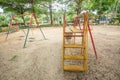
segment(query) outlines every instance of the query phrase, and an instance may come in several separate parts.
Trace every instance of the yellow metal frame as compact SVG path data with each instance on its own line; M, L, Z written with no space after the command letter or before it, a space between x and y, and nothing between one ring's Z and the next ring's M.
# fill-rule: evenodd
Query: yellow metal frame
M65 13L64 15L63 13L63 23L64 21L63 26L63 38L62 53L62 64L63 70L74 71L87 71L88 69L88 15L87 17L88 13L83 13L83 14L85 18L84 19L84 23L83 30L79 30L73 27L70 28L70 31L72 32L67 32L65 31L66 25ZM78 34L76 33L80 33L84 36L82 36L82 40L81 44L76 44L75 41L76 38L74 36L74 44L66 44L65 40L67 36L64 36L70 33L72 33L74 35ZM82 51L79 52L83 54L81 55L82 54L78 55L71 55L65 54L65 49L68 48L74 48L72 49L78 48ZM65 65L65 60L83 60L83 66L75 65Z

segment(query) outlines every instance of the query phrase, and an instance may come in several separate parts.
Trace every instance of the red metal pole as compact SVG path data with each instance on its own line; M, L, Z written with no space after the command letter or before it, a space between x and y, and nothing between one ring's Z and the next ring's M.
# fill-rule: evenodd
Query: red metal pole
M78 23L80 29L81 30L79 17L77 15L74 19L74 25L73 25L75 29Z
M98 59L96 48L94 42L91 30L90 31L89 21L88 24L88 28L91 40L94 51L96 59Z

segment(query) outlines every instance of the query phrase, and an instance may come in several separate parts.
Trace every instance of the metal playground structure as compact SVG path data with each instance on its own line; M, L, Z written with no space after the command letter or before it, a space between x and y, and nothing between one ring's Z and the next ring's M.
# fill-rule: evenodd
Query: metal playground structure
M89 24L88 13L89 12L85 12L85 13L80 14L83 16L83 27L80 26L80 21L79 16L75 17L73 27L71 27L67 26L67 23L65 14L64 12L63 19L63 42L62 51L63 49L62 53L63 57L62 58L62 64L63 70L72 71L87 71L88 69L88 31L90 35L90 37L94 51L96 58L97 60L97 54L93 38ZM67 64L65 63L66 59L68 61L72 61L77 60L75 61L80 61L83 62L79 65ZM74 53L72 54L71 52L71 54L67 52L67 48L68 49L70 50L71 48L75 50L75 49L79 49L79 51L80 49L79 54L74 54ZM73 39L73 43L69 43L68 44L67 39ZM78 40L81 42L76 42L78 41L77 38L81 38Z
M11 17L10 22L9 21L8 32L7 32L6 40L7 40L9 34L10 34L10 31L12 28L13 30L18 31L20 26L20 23L16 20L16 17L28 16L29 17L29 23L24 25L24 26L27 26L27 32L25 33L25 31L23 30L24 34L25 34L25 40L24 40L24 45L23 46L24 49L26 47L26 43L28 38L29 32L31 27L35 26L39 28L45 40L46 38L41 28L41 29L38 21L36 15L33 13L32 14L21 14L21 15L16 15ZM15 21L15 24L13 25L13 21ZM35 23L33 23L33 19L34 19ZM34 25L35 24L35 25Z
M90 37L92 44L96 59L98 58L97 55L97 54L93 38L91 30L89 25L88 12L84 12L86 13L82 13L83 19L83 26L81 27L80 23L79 14L76 18L75 16L73 27L68 27L67 24L65 13L63 15L63 37L62 52L62 64L63 70L74 71L87 71L88 69L88 32L90 35ZM20 25L16 19L17 16L24 16L28 15L30 17L29 19L29 23L27 28L27 32L26 34L24 30L23 32L24 32L26 37L25 38L23 47L25 48L26 47L26 43L28 38L30 28L33 26L34 26L33 23L33 19L36 21L34 21L36 25L40 30L45 40L46 38L44 34L39 25L39 21L38 23L37 18L35 14L33 13L31 14L24 14L20 15L12 16L10 20L10 24L6 38L7 41L7 39L11 29L15 29L17 32L19 29L19 27ZM67 64L67 66L65 62L66 60L70 60L73 61L71 60L75 61L73 60L81 61L81 64L79 65L75 65ZM66 49L67 50L68 48L68 50L72 48L73 49L80 49L79 54L73 54L75 53L71 54L67 53ZM14 26L12 21L14 20L16 21L16 25ZM69 43L68 40L71 40L72 38L73 42L74 43ZM77 39L80 38L79 40Z

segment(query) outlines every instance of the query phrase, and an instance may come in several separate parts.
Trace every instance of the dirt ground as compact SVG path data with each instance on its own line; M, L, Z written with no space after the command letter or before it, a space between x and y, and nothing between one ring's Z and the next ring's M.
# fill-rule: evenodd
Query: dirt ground
M92 26L93 28L92 32L93 32L94 39L97 50L98 56L98 60L96 60L94 54L90 39L89 37L89 47L88 51L89 57L89 63L88 61L89 66L88 71L87 73L81 72L75 72L63 71L62 68L62 27L52 27L42 28L47 38L47 40L43 40L43 38L39 30L40 29L31 29L27 43L27 48L23 48L23 45L25 36L23 32L21 31L13 33L10 34L7 41L5 41L5 38L6 34L4 33L0 33L0 80L120 80L120 26L103 25L100 25L96 26Z

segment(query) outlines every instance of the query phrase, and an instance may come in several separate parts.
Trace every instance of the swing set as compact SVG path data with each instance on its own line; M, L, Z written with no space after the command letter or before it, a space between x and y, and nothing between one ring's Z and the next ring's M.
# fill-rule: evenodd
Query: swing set
M67 30L68 25L67 27L67 25L65 13L63 15L63 46L62 51L63 49L62 53L63 55L62 60L62 64L63 70L72 71L87 71L88 69L88 33L89 31L90 37L94 51L96 59L98 58L97 55L97 54L93 38L89 24L88 16L88 12L86 12L82 14L83 18L83 27L80 26L80 21L79 16L75 17L73 27L70 27L68 32ZM69 60L70 62L70 60L75 61L73 60L81 61L82 63L81 65L65 64L65 60ZM73 54L67 53L67 51L65 50L69 49L70 51L71 47L73 49L78 49L80 50L79 54ZM72 39L73 36L74 43L67 43L67 40L65 39ZM81 39L80 42L77 42L76 39L79 38ZM79 25L79 29L77 28Z
M40 30L45 40L46 40L46 38L41 28L40 27L39 23L35 14L33 13L31 14L22 14L14 16L12 16L9 23L7 35L5 40L7 40L9 33L10 35L10 30L12 30L12 29L16 31L18 31L20 26L20 22L19 24L16 18L16 17L29 16L29 23L24 25L25 26L27 26L27 33L25 33L26 32L22 29L24 33L25 34L25 38L23 48L27 47L26 46L26 44L28 37L30 29L31 28L34 26L38 27ZM35 22L35 25L33 25L33 18ZM15 21L15 24L13 24L13 21Z

